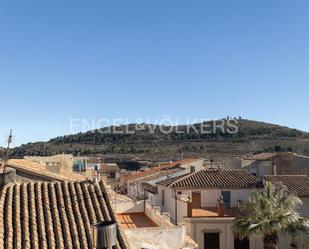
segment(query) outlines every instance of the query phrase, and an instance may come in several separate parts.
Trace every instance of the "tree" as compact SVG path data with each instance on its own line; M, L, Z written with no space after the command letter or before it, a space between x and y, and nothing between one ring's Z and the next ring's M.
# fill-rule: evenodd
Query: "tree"
M281 233L293 236L309 231L309 223L298 214L296 210L302 203L298 197L288 192L287 188L281 184L274 185L268 182L267 182L263 192L252 192L247 201L241 203L241 210L244 215L234 220L232 228L235 235L241 237L241 238L248 237L252 234L261 234L263 237L264 249L277 249L279 239L278 236Z

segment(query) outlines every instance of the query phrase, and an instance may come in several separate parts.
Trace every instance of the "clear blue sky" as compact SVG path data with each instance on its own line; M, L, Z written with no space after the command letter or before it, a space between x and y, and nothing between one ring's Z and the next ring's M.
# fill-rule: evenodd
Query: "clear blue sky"
M0 146L4 145L9 128L13 128L15 136L14 145L31 141L46 140L55 136L70 133L70 118L127 118L133 122L139 118L154 120L169 114L171 119L219 118L229 115L241 115L242 117L276 123L309 131L309 31L309 1L264 0L176 1L143 0L139 1L67 1L15 1L9 0L0 2L0 79L1 93Z

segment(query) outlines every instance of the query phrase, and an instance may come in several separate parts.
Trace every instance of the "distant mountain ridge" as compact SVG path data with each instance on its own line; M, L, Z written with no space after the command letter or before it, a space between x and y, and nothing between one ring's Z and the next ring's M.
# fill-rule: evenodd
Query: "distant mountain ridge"
M239 130L236 134L231 134L223 131L219 128L214 128L214 121L210 121L192 125L189 130L187 125L173 126L164 126L163 129L172 131L168 134L161 131L159 126L148 124L131 124L127 126L112 127L108 127L93 131L65 136L56 137L47 142L39 142L22 145L12 150L12 156L19 157L26 155L51 155L59 153L71 153L75 155L99 155L109 158L118 158L157 161L175 160L185 156L200 156L217 158L238 156L249 153L255 153L263 151L292 151L307 155L309 155L309 133L274 124L244 119L236 119ZM205 134L200 131L206 126L210 129L214 129L215 132ZM108 129L114 129L118 131L128 131L132 132L123 134L108 132ZM226 129L228 119L223 119L226 121L224 127Z

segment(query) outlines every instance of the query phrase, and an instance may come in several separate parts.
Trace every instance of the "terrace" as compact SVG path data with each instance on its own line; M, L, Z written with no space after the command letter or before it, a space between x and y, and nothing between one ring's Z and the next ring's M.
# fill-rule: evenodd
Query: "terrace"
M160 209L150 205L143 200L136 201L123 195L117 194L110 189L109 192L117 215L117 219L132 248L147 248L151 246L156 248L169 249L189 248L193 249L197 247L197 244L186 236L186 226L175 226L170 221L170 217L162 214Z
M122 228L125 229L139 228L152 227L158 227L158 225L143 212L140 212L136 213L129 213L117 214L118 221L120 222Z
M220 212L219 212L217 207L205 207L201 208L193 208L192 211L192 217L236 217L240 215L241 213L241 211L236 207L225 208L224 213L223 215L220 215Z

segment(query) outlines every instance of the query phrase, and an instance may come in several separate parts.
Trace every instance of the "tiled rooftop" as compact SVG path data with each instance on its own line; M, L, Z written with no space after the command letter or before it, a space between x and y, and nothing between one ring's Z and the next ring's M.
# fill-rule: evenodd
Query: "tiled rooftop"
M199 171L195 173L190 174L177 180L168 186L174 188L187 189L210 188L242 189L258 188L262 188L263 184L260 180L250 174L247 170L239 169L211 169Z
M123 179L127 182L132 182L140 179L145 177L153 175L162 170L165 170L174 168L183 164L185 164L193 162L201 159L185 159L183 160L182 160L170 163L167 163L159 166L153 167L150 169L146 171L137 173L135 174L129 175Z
M122 228L127 229L137 228L150 227L158 227L158 225L153 221L144 213L128 213L126 214L117 214L117 216Z
M309 197L309 178L305 175L274 175L270 176L265 176L264 179L273 183L273 184L280 183L281 183L286 186L289 191L294 194L300 197Z
M32 183L14 184L5 186L1 193L0 206L0 249L26 248L41 249L50 248L59 249L63 248L76 249L87 249L92 248L92 224L98 221L116 221L116 219L103 183L81 182L30 182ZM118 226L118 244L113 248L128 248L126 241L121 230Z
M186 170L185 169L180 167L177 167L173 168L164 169L157 171L151 173L153 174L148 174L144 176L138 178L132 181L132 182L136 182L149 181L155 179L157 179L164 176L168 176L175 173L182 171Z
M92 157L87 159L87 163L98 164L100 163L100 159L95 157Z
M167 187L171 185L173 183L189 175L190 174L187 174L183 175L171 178L166 179L157 183L157 185L161 185Z

